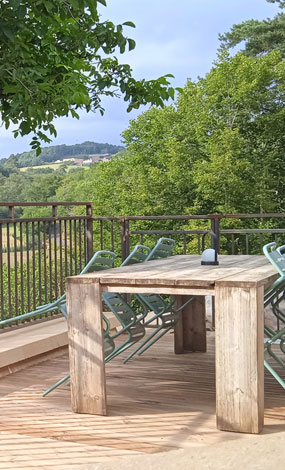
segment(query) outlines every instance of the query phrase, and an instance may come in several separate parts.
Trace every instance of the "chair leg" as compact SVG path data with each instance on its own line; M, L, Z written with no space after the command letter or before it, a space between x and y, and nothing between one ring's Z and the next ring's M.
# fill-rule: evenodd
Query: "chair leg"
M273 376L284 389L285 389L285 383L277 373L270 365L265 359L264 364L264 365L267 369Z
M136 341L132 341L130 342L125 342L108 356L105 358L105 362L108 362L130 347L136 343Z
M166 328L165 327L164 331L157 336L151 343L146 345L138 354L139 356L141 355L148 349L163 336L169 331L174 328L172 327L174 326L170 326Z
M132 352L123 362L124 364L130 360L134 355L150 341L162 328L163 330L164 325L163 324L158 328L147 338L133 351Z
M52 386L45 391L42 396L44 397L56 388L67 381L68 379L69 381L70 375L69 373L68 375L67 375L61 379Z

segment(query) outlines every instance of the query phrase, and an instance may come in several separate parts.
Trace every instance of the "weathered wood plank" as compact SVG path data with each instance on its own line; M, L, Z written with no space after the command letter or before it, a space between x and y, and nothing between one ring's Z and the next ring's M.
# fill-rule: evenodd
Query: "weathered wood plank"
M181 311L179 320L174 330L174 348L175 354L182 354L188 352L206 352L206 329L205 306L205 296L193 296L193 300ZM179 308L187 301L188 297L180 295L176 297L176 306Z
M101 289L99 283L70 285L67 281L67 299L70 365L71 383L72 410L77 413L106 414L106 389L103 334Z
M253 433L259 433L263 427L264 405L264 400L263 331L264 318L263 307L263 299L264 291L263 287L249 288L225 287L217 283L215 300L216 306L216 391L217 395L216 402L217 424L219 429L223 430Z

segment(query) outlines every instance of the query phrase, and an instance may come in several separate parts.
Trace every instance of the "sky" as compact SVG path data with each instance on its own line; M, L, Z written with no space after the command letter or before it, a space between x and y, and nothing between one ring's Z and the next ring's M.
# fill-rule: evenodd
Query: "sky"
M188 78L196 80L198 76L203 76L210 70L215 59L219 45L218 34L229 31L234 24L250 19L263 19L274 16L279 10L275 4L268 3L264 0L179 0L175 2L171 0L107 0L107 7L100 8L103 20L109 19L117 24L127 21L133 21L136 25L136 29L126 28L125 33L136 41L136 47L133 51L123 54L120 59L122 63L129 63L133 70L134 78L139 79L143 78L152 79L170 73L176 77L170 81L174 87L184 87ZM104 142L121 145L121 132L128 127L129 120L134 118L146 108L127 113L125 101L114 98L109 98L104 100L105 113L103 117L98 113L81 113L80 121L70 118L61 118L54 121L58 135L50 145L66 144L67 145L81 143L85 141ZM29 144L32 135L14 139L12 132L0 126L0 158L7 158L12 153L18 153L30 150Z

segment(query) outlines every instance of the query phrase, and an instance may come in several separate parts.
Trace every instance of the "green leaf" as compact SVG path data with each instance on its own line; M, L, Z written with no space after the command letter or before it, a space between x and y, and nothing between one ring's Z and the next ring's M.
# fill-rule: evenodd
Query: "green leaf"
M128 39L129 49L129 51L133 50L136 46L136 42L132 39Z
M124 26L126 26L124 25L129 26L133 28L136 28L136 26L133 22L129 21L127 21L121 24Z
M4 34L5 34L6 37L12 41L14 41L14 34L12 30L5 26L2 29Z

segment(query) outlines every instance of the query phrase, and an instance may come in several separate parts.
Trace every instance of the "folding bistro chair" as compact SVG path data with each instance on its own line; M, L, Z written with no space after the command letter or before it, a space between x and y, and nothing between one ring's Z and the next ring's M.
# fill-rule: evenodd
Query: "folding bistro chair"
M270 287L266 289L264 297L264 306L271 305L273 314L282 322L285 323L285 316L280 307L280 303L284 296L285 282L285 257L282 248L284 247L277 248L276 243L275 242L267 244L263 248L263 252L276 269L280 276ZM267 358L270 357L274 359L276 363L285 369L285 361L282 357L285 352L285 327L282 328L276 331L265 324L264 330L266 337L264 348L265 356L264 365L267 369L285 390L285 382L274 368L268 361ZM276 353L276 347L280 350L279 354Z
M26 320L31 318L35 318L42 315L53 311L60 310L63 315L67 318L66 305L66 293L65 293L54 301L37 307L36 310L20 315L11 318L0 322L0 326L5 326L13 323L17 321L21 321ZM95 253L79 274L83 274L89 272L98 271L110 268L113 264L116 256L113 252L104 250L100 250Z
M163 258L166 258L171 255L173 250L175 246L175 240L174 240L170 238L163 237L158 240L158 241L155 246L150 252L146 258L146 262L147 261Z

